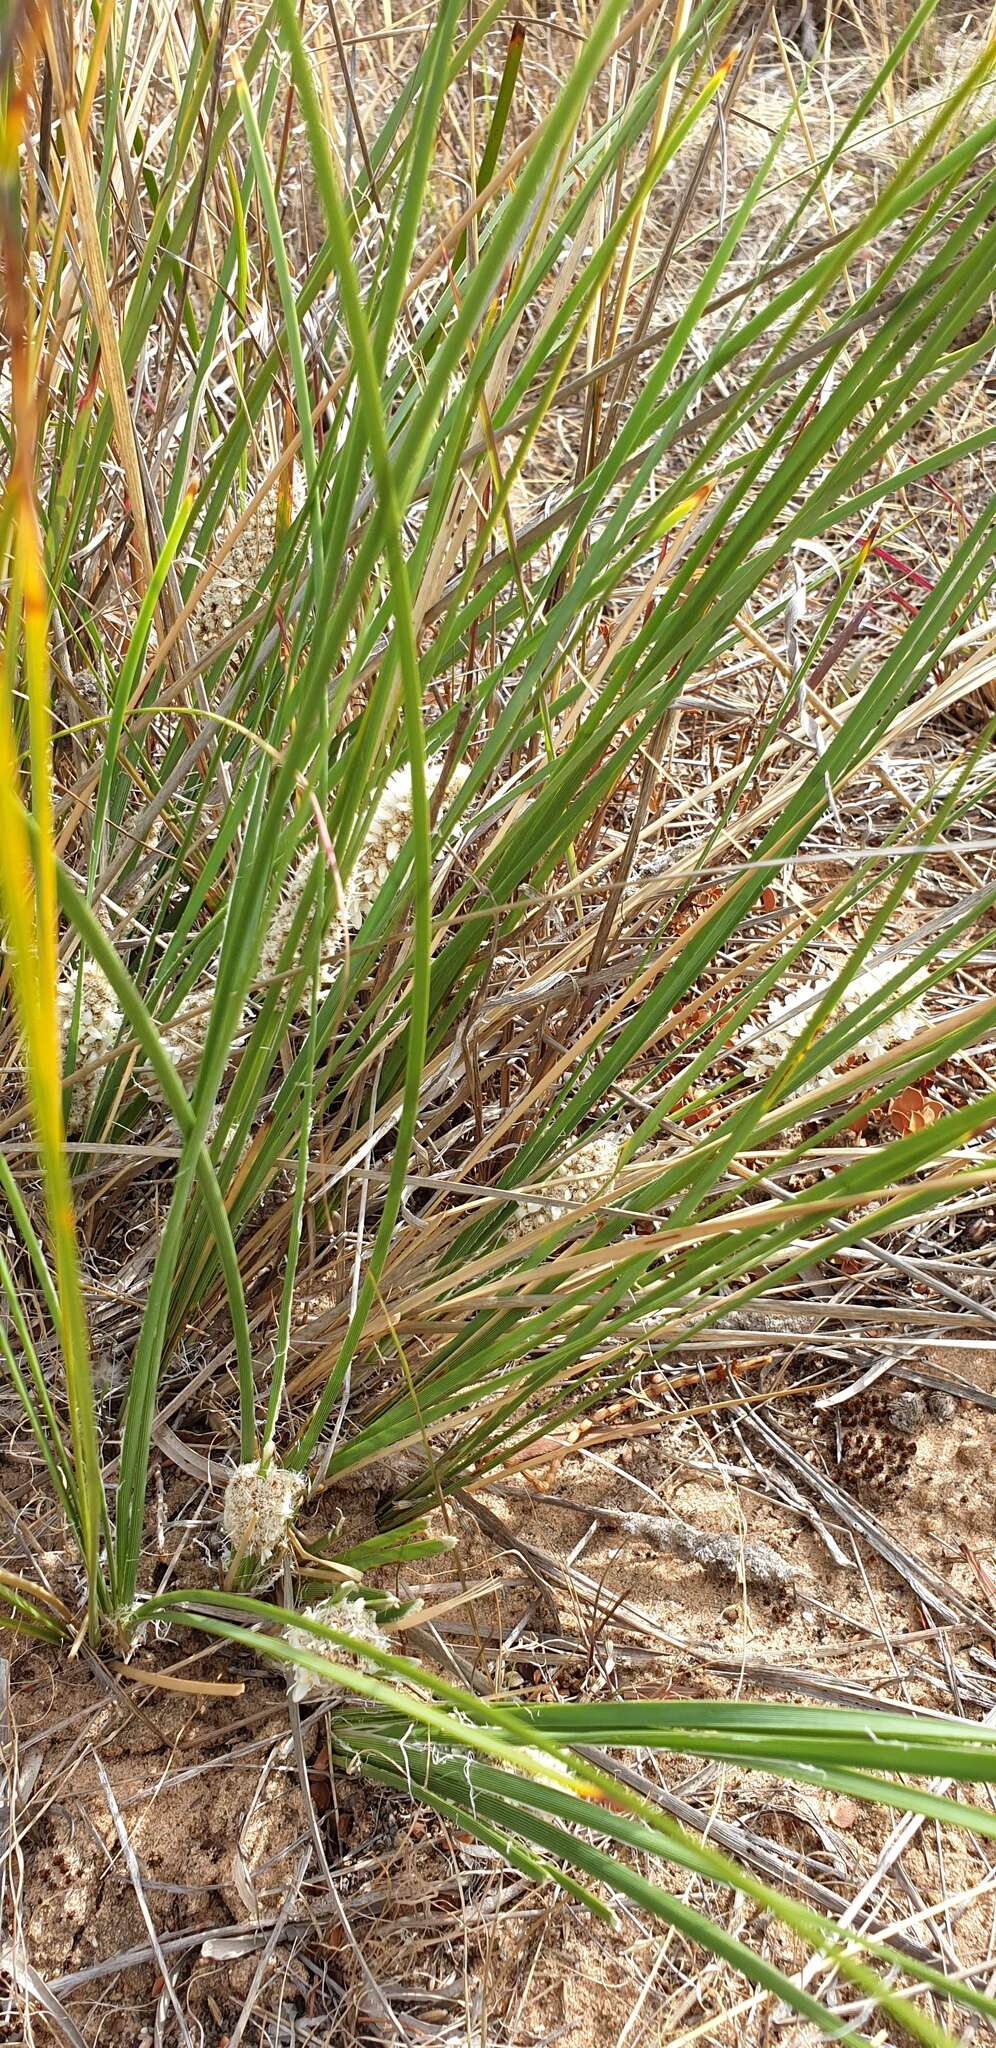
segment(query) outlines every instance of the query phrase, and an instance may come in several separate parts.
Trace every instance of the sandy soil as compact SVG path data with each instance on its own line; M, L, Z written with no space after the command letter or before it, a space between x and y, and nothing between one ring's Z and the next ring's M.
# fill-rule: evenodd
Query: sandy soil
M490 1859L409 1803L329 1774L320 1711L305 1721L309 1787L343 1918L316 1872L282 1687L249 1662L195 1647L179 1682L231 1686L237 1698L163 1691L31 1648L14 1656L10 1685L8 1901L21 1934L8 1968L32 1967L90 2043L121 2044L180 2039L163 1984L163 1957L193 2038L221 2046L248 2007L245 2039L264 2042L277 2015L316 2023L301 2038L332 2043L387 2038L352 1941L413 2031L431 2015L447 2029L460 2009L486 2016L486 2039L533 2048L552 2037L578 2048L602 2039L646 2045L699 2027L715 2043L766 2038L765 2001L746 2001L731 2015L732 1979L629 1915L614 1936L574 1907L499 1873ZM617 1440L574 1449L527 1481L515 1475L480 1499L508 1528L509 1548L469 1521L459 1553L465 1581L495 1585L454 1621L450 1640L520 1697L788 1696L793 1679L802 1692L947 1708L994 1696L992 1639L969 1623L940 1630L908 1585L829 1511L823 1525L846 1559L835 1563L821 1534L734 1463L726 1413L652 1418L648 1399L639 1415L593 1420L592 1434ZM883 1926L909 1932L953 1967L972 1968L996 1957L996 1859L981 1839L921 1825L885 1869L899 1818L820 1791L671 1758L659 1768L662 1790L689 1802L711 1827L727 1822L848 1902L866 1893ZM996 1609L992 1412L974 1404L970 1390L996 1395L996 1351L960 1358L967 1394L942 1421L921 1415L904 1474L881 1485L843 1471L844 1491L954 1593ZM791 1593L771 1595L726 1571L666 1555L613 1521L632 1511L730 1535L749 1570L761 1542L800 1574ZM727 1923L785 1968L803 1961L789 1937L744 1902L724 1902ZM811 1448L829 1435L806 1392L765 1408ZM61 2040L22 1976L32 2039ZM514 1546L524 1542L550 1562L541 1599ZM152 1645L135 1662L177 1671L177 1646ZM438 1598L450 1583L440 1574L417 1583ZM897 1432L865 1420L860 1441Z

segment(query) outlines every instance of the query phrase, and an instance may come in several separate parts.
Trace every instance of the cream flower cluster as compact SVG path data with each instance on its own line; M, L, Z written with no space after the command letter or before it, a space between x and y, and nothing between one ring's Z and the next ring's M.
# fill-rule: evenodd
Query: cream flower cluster
M93 958L85 956L80 973L78 960L74 960L57 984L57 1000L62 1052L65 1059L75 1005L78 979L81 987L81 1001L73 1064L74 1069L84 1068L97 1061L105 1062L115 1046L122 1023L122 1014L115 994L103 970ZM69 1116L69 1129L76 1132L84 1127L95 1102L103 1077L103 1066L96 1066L74 1086Z
M359 930L411 834L413 813L411 771L407 765L390 774L372 816L344 896L344 914L350 930ZM292 867L264 940L260 964L260 979L267 982L278 970L280 959L317 863L323 856L309 847ZM320 952L319 985L323 996L331 985L342 952L342 921L336 910L332 878L327 878L324 900L326 923ZM465 783L470 770L456 763L448 780L447 798ZM442 761L435 761L427 767L427 790L431 801L442 771Z
M810 1023L814 1010L831 989L834 977L827 976L799 984L788 996L771 1001L763 1027L747 1026L740 1034L748 1069L761 1076L771 1070L789 1051ZM913 1035L923 1021L920 1002L912 1000L894 1014L866 1025L855 1051L870 1061ZM896 962L865 965L835 1005L828 1022L837 1018L844 1004L851 1013L888 988L896 974Z
M346 913L351 929L358 929L373 906L395 863L411 835L413 818L411 771L407 764L389 775L371 819L365 840L359 851L346 893ZM446 802L466 783L469 770L464 764L454 764L448 783ZM441 776L443 763L438 760L427 765L426 779L430 803Z
M892 1015L864 1025L860 1041L854 1050L870 1060L908 1040L924 1025L923 1003L915 996ZM847 990L845 1001L852 1011L887 990L896 977L899 962L867 963Z
M159 1023L159 1032L164 1047L173 1063L181 1072L193 1065L201 1056L209 1025L214 994L214 982L209 980L192 988L171 1017Z
M322 855L307 850L291 868L262 943L260 958L260 981L271 981L281 963L281 953L291 933L303 894ZM320 964L320 980L323 988L332 974L340 946L339 918L334 918L322 940L322 960ZM332 876L326 886L326 912L332 896Z
M228 1480L224 1496L222 1525L232 1553L239 1556L251 1555L264 1562L283 1548L288 1528L304 1497L308 1485L303 1474L272 1464L262 1471L257 1460L237 1466Z
M170 1018L160 1021L158 1027L164 1048L180 1074L189 1095L193 1092L197 1069L202 1055L210 1021L215 989L214 979L209 977L191 989ZM221 1117L223 1104L218 1098L214 1104L208 1121L207 1134L209 1140L215 1136Z
M191 615L190 628L198 660L206 660L237 626L247 608L250 596L272 556L277 544L277 494L274 489L255 509L229 550ZM300 472L295 469L291 489L291 519L297 516L303 502L304 486Z
M571 1217L581 1206L590 1206L608 1194L618 1175L623 1141L618 1135L601 1134L577 1146L568 1157L544 1174L539 1184L544 1199L522 1207L512 1226L511 1235L520 1236L542 1223L555 1223Z
M282 954L318 860L324 858L320 852L316 855L309 847L291 869L275 909L263 943L259 971L259 979L265 984L278 972ZM328 875L324 895L326 925L321 944L319 966L319 988L323 997L330 987L341 954L342 936L341 921L336 910L332 878ZM300 997L300 1008L306 1008L309 998L306 986Z
M829 980L801 982L788 996L773 999L769 1004L766 1018L760 1030L751 1025L741 1032L747 1066L752 1071L762 1074L770 1070L786 1055L809 1024L813 1010L827 992Z
M387 1651L393 1646L377 1621L376 1611L360 1597L339 1601L327 1599L305 1610L302 1618L337 1629L376 1649ZM306 1627L290 1626L284 1630L285 1641L296 1651L312 1651L348 1668L376 1672L379 1667L361 1652L325 1642ZM290 1688L292 1698L299 1700L323 1696L336 1689L336 1680L330 1675L326 1681L319 1674L302 1666L296 1666Z

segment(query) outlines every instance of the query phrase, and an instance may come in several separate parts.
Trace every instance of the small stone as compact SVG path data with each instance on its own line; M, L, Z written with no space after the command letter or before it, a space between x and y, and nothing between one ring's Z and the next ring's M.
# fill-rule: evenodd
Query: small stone
M843 1795L831 1799L829 1810L831 1822L840 1830L847 1831L854 1827L860 1811L857 1802Z

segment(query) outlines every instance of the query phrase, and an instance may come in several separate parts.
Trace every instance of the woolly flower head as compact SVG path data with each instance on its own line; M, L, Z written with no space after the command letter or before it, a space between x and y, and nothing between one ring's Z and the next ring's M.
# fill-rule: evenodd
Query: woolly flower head
M272 1464L261 1472L259 1460L237 1466L227 1482L223 1507L223 1530L235 1555L251 1554L264 1562L283 1547L288 1527L305 1494L306 1480L302 1474Z
M822 1001L831 985L829 977L801 983L787 996L776 998L769 1003L767 1016L761 1029L751 1023L740 1035L744 1043L745 1058L749 1069L758 1074L765 1074L784 1057L809 1025L816 1006Z
M852 1050L870 1060L910 1038L920 1029L924 1021L922 1005L917 996L905 1000L903 1006L892 1015L865 1022L860 1040ZM896 977L899 963L892 961L884 963L868 963L850 985L846 995L848 1009L854 1010L887 990Z
M413 814L411 771L406 764L389 775L370 821L366 837L359 851L346 894L346 915L352 929L358 929L371 909L394 864L411 835ZM449 800L467 780L469 770L465 765L455 764L449 777L445 802ZM438 784L442 770L442 761L429 763L426 773L427 788L430 801Z
M767 1073L785 1056L811 1022L814 1010L832 988L834 977L828 976L799 984L788 996L771 1001L763 1027L749 1026L741 1033L748 1069L760 1075ZM914 999L891 1016L867 1022L858 1043L850 1050L870 1060L914 1034L922 1020L920 1006ZM849 1013L886 991L896 976L896 963L867 964L851 982L833 1007L828 1023L836 1020L845 1004Z
M521 1235L535 1227L539 1222L552 1223L568 1219L583 1205L589 1206L607 1195L618 1175L623 1141L618 1135L601 1134L582 1143L563 1161L551 1168L543 1177L540 1183L544 1198L542 1202L531 1203L520 1211L512 1227L512 1236Z
M359 1597L340 1601L327 1599L305 1610L302 1618L337 1629L376 1649L387 1651L391 1649L391 1642L378 1623L375 1610ZM375 1672L380 1668L361 1652L327 1643L306 1627L290 1626L284 1632L285 1640L296 1651L305 1650L326 1656L340 1666ZM328 1680L302 1666L295 1666L290 1689L292 1698L299 1700L327 1694L336 1689L336 1681L330 1676Z
M106 1061L117 1040L122 1022L122 1014L115 994L103 970L93 958L85 956L80 973L77 960L72 963L58 983L57 998L61 1045L64 1059L67 1051L75 1005L78 980L81 988L80 1008L73 1063L74 1069L84 1068L96 1061ZM74 1088L70 1113L70 1129L79 1130L85 1125L97 1096L103 1076L102 1068L96 1066L93 1072L86 1074Z
M214 983L210 980L191 989L171 1017L159 1023L159 1030L163 1045L174 1065L182 1071L196 1063L201 1056L209 1025L214 994Z
M267 982L278 972L284 947L296 920L303 897L323 855L308 848L292 867L277 903L263 943L259 971L260 979ZM332 879L330 874L326 879L323 899L325 919L319 957L319 989L321 997L327 993L341 957L342 933L341 919L337 909ZM306 982L299 999L300 1008L306 1009L310 999L309 986ZM306 926L301 941L303 946Z
M373 814L345 894L344 911L350 930L360 928L412 831L411 773L407 766L391 773ZM259 978L266 982L278 972L281 957L321 855L309 846L293 865L276 906L262 947ZM336 904L331 875L327 877L323 900L325 920L319 959L319 990L323 997L329 990L342 955L342 920ZM470 770L460 763L454 767L448 783L448 797L465 783ZM427 768L427 788L430 800L438 783L442 764L436 761ZM301 995L302 1008L308 1001L307 985Z
M209 1026L215 991L215 981L211 977L194 986L168 1019L160 1020L158 1027L164 1048L180 1074L188 1093L192 1093ZM216 1099L209 1119L207 1133L210 1140L216 1133L222 1112L222 1102Z

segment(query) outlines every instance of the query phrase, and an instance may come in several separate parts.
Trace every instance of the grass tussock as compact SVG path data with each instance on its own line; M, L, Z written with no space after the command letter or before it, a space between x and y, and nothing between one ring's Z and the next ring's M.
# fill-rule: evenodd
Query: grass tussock
M338 1769L419 1799L442 1822L609 1921L641 1913L816 2026L830 2021L809 1969L781 1966L743 1927L747 1905L835 1969L850 2001L834 2037L858 2041L869 2013L929 2044L996 2017L982 1979L831 1910L677 1822L632 1760L692 1755L993 1834L992 1815L949 1788L996 1781L996 1746L981 1714L824 1707L506 1686L501 1655L469 1663L462 1627L474 1593L412 1593L412 1565L450 1555L483 1496L652 1382L673 1420L724 1335L826 1310L840 1338L910 1303L911 1272L940 1319L968 1297L937 1232L970 1229L991 1203L994 681L991 284L996 247L996 105L986 28L948 37L931 1L881 31L830 16L808 61L770 10L604 5L575 23L442 3L414 27L274 3L257 9L13 14L4 35L0 761L2 1362L48 1530L0 1579L8 1627L65 1655L176 1657L212 1641L285 1673L299 1751L301 1703L334 1702L328 1747ZM350 1536L340 1504L376 1472L377 1512ZM195 1513L164 1506L162 1462L199 1484ZM970 1620L991 1634L984 1570ZM41 1557L71 1561L58 1592Z

